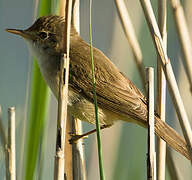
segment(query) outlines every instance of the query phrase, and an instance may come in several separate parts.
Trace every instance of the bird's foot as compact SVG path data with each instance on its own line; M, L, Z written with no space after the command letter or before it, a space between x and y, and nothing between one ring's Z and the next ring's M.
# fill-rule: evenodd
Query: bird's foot
M79 135L71 133L70 132L71 139L69 139L69 143L72 144L78 143L77 142L77 141L83 138L84 140L84 138L88 138L88 135L85 134Z
M71 133L70 134L72 137L69 141L70 144L77 143L78 140L82 138L86 138L89 137L87 136L96 132L96 129L95 129L93 130L92 130L88 132L81 135L78 135ZM101 129L104 129L109 127L112 125L103 125L102 124Z

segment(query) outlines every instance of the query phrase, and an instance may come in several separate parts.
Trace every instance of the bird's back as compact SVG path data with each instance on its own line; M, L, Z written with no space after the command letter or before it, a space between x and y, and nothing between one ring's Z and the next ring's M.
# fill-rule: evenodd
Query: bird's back
M93 52L95 68L95 77L97 97L98 103L100 108L103 108L116 114L118 114L118 118L131 121L140 118L139 124L143 121L146 124L147 110L146 101L144 96L132 82L120 72L114 64L98 49L94 48ZM93 102L92 79L91 65L90 52L90 46L85 42L77 35L76 39L71 39L70 58L70 85L84 97L91 102Z

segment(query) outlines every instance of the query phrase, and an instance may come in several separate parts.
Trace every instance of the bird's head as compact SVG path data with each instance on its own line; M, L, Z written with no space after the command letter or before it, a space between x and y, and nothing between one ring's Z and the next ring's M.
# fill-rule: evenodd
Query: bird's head
M51 16L45 16L38 18L32 26L24 30L16 29L6 29L6 31L14 34L19 35L24 38L35 56L50 54L60 53L61 51L61 45L65 28L65 21L63 17L54 15L49 15Z

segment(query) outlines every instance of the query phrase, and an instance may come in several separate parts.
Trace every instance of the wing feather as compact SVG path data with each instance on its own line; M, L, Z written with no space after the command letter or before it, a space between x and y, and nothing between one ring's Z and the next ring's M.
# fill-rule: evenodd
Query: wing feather
M147 112L146 99L136 86L118 70L114 64L98 49L94 48L95 77L96 87L98 102L99 106L103 107L109 110L119 114L126 115L132 118L137 120L139 118L146 122ZM89 51L90 48L88 44L83 41L78 40L79 43L72 44L70 51L71 52L70 57L71 58L70 65L70 83L74 89L81 93L84 97L93 102L92 83L91 63Z

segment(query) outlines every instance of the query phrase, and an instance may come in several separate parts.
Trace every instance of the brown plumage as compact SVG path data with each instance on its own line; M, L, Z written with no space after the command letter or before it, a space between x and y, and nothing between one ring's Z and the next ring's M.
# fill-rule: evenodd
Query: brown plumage
M147 127L147 104L146 99L144 96L134 84L118 70L116 66L98 49L94 48L95 76L97 97L99 108L99 118L102 125L112 125L116 120L121 120L138 124L144 127ZM23 30L18 30L8 29L7 31L15 34L19 34L26 39L34 55L37 56L38 62L42 73L47 83L57 98L58 94L60 54L63 50L61 47L61 41L65 22L62 17L56 16L47 16L39 18L30 28ZM90 46L78 35L73 26L71 27L70 51L70 64L69 87L69 95L68 110L74 116L84 121L95 124L95 118L93 101L92 84L91 62L90 57ZM163 139L173 148L189 159L189 155L185 141L178 133L165 123L159 119L159 117L155 116L155 131L157 135Z

